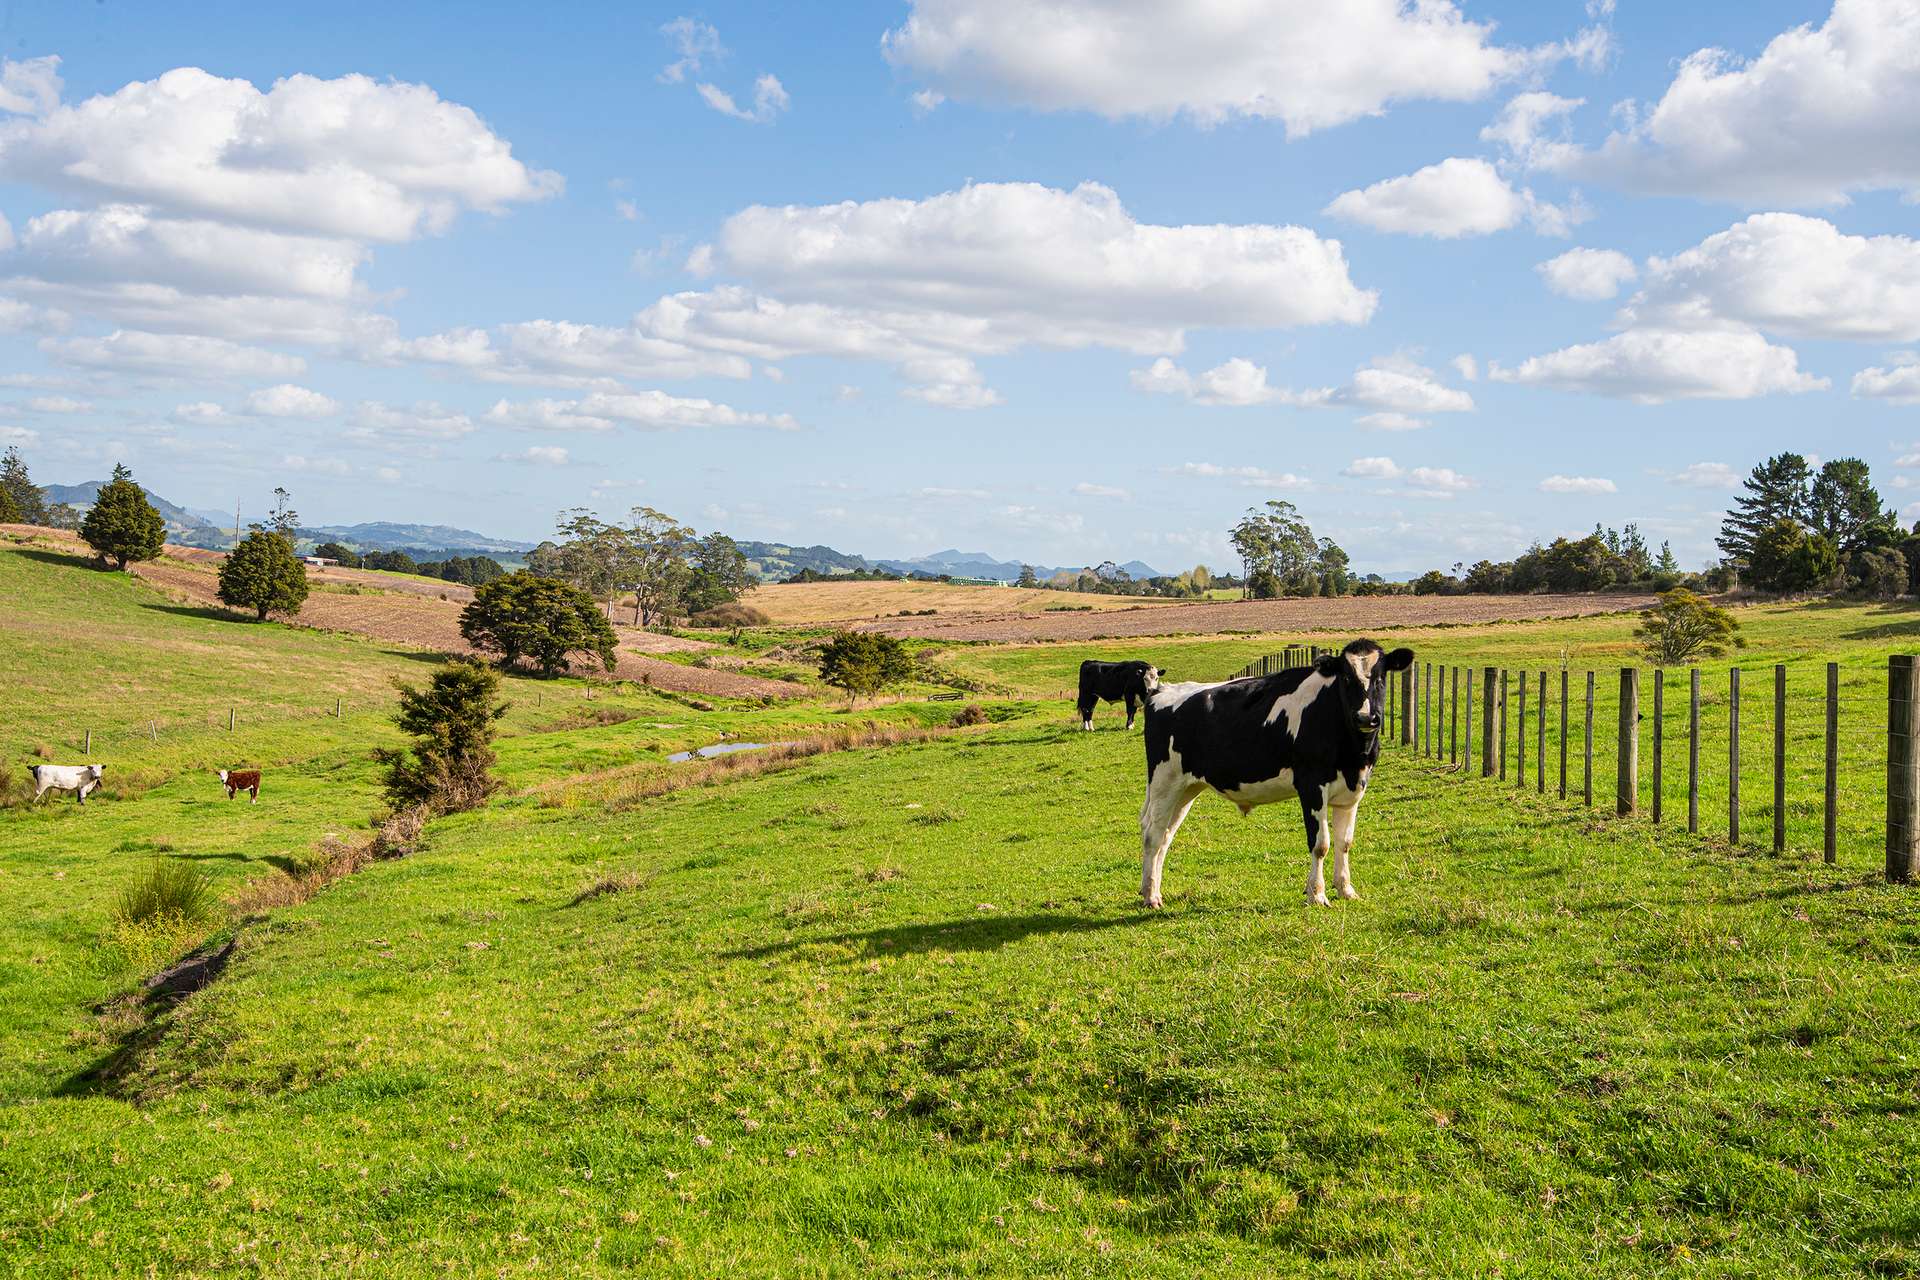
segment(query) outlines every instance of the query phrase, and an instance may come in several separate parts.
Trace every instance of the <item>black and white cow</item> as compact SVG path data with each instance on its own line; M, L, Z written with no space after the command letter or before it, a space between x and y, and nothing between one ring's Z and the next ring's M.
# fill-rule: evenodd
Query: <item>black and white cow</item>
M1151 692L1159 686L1161 673L1150 663L1143 661L1109 662L1086 660L1080 666L1077 706L1085 731L1093 730L1093 714L1099 702L1125 701L1127 715L1126 728L1132 729L1138 703L1145 701Z
M1220 683L1164 683L1146 699L1145 739L1148 781L1141 817L1143 848L1142 898L1148 907L1160 908L1162 870L1171 841L1196 798L1210 788L1239 806L1243 816L1257 806L1297 797L1302 807L1312 861L1306 884L1306 897L1315 905L1328 905L1322 860L1333 849L1335 888L1344 898L1356 898L1348 865L1357 811L1379 754L1378 736L1386 697L1386 672L1407 669L1415 655L1404 647L1386 654L1371 640L1358 640L1311 666Z

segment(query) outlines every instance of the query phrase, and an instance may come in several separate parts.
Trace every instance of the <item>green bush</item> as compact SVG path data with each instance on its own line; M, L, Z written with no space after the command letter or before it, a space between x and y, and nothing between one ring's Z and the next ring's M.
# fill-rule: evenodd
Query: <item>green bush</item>
M124 571L130 562L152 560L158 557L164 543L165 526L161 516L149 501L127 467L117 464L109 483L100 488L80 528L80 536L99 556L103 562L111 561L116 569Z
M847 692L851 698L872 695L887 687L907 680L913 674L913 663L907 649L898 639L878 633L842 631L822 648L819 669L824 682Z
M491 771L496 759L491 744L507 705L498 700L499 675L475 660L457 659L436 670L424 690L399 683L400 705L394 722L414 740L413 750L378 749L373 757L386 768L386 795L397 814L457 812L479 807L497 786Z
M271 611L296 615L310 592L305 567L295 554L291 544L283 535L256 527L228 556L219 570L217 598L231 607L256 610L258 619L264 621Z
M125 888L116 901L113 914L117 923L143 927L168 919L189 923L202 922L212 917L217 904L210 879L193 863L175 859L155 858L144 875Z
M607 672L615 669L616 636L594 600L585 592L558 579L522 570L480 586L460 616L461 635L477 649L499 654L502 667L512 668L523 656L535 662L543 675L552 676L568 670L570 653L587 653L598 657Z

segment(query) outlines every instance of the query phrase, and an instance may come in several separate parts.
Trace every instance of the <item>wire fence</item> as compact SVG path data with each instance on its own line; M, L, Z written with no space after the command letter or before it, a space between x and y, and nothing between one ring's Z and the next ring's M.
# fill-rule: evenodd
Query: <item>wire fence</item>
M1895 654L1884 667L1874 658L1840 662L1802 657L1763 667L1611 668L1420 662L1390 677L1383 744L1443 766L1451 776L1488 782L1749 848L1820 855L1827 863L1857 864L1883 852L1889 879L1920 879L1920 749L1916 749L1915 659ZM1303 666L1331 651L1302 645L1268 655L1240 669L1241 678Z

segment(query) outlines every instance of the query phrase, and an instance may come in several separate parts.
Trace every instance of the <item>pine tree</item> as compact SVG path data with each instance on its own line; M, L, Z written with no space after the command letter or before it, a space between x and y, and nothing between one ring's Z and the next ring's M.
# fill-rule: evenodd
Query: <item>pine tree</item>
M1743 566L1750 562L1761 534L1782 520L1804 525L1808 521L1810 470L1804 456L1784 452L1755 467L1743 485L1747 491L1728 512L1716 543L1729 559Z
M0 458L0 490L4 490L10 499L15 522L31 524L45 524L47 514L44 492L32 481L25 463L16 447L9 447Z
M1891 525L1893 514L1883 509L1880 497L1872 485L1868 464L1857 458L1842 458L1826 461L1810 486L1809 521L1813 529L1833 542L1842 556L1848 556L1876 540L1892 540L1896 527L1887 527L1878 539L1873 536L1875 525Z
M165 527L163 519L124 465L116 464L109 483L100 488L81 526L80 536L105 561L111 560L116 569L124 571L130 562L153 560L159 556L164 542Z
M0 487L0 524L22 523L22 514L14 501L12 495L5 487Z
M226 559L219 572L217 597L230 607L254 609L263 622L270 612L297 614L309 591L305 568L285 536L256 526Z

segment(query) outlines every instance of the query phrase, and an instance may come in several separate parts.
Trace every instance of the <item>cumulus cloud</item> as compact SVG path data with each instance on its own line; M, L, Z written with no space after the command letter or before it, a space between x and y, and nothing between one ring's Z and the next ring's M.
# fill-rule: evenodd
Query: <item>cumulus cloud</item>
M1402 474L1401 469L1392 458L1383 456L1356 458L1340 473L1348 477L1374 479L1396 479Z
M1085 482L1074 485L1072 491L1077 496L1119 499L1131 499L1131 491L1121 487Z
M1754 215L1672 257L1649 259L1644 287L1622 314L1627 321L1685 327L1742 324L1790 337L1902 342L1920 340L1920 242L1903 235L1849 236L1822 218L1779 212Z
M1613 480L1599 477L1573 476L1554 474L1543 479L1538 485L1539 491L1556 494L1611 494L1618 491Z
M1450 0L1344 0L1226 0L1201 6L1150 6L1126 0L1061 0L1039 7L1020 0L914 0L906 22L882 38L885 57L950 96L1050 110L1087 110L1112 118L1186 116L1205 126L1236 118L1279 119L1291 138L1385 111L1391 103L1417 100L1467 101L1568 50L1520 50L1492 43L1492 25L1470 22Z
M311 419L325 417L338 412L340 406L335 401L321 393L293 384L280 384L251 393L244 402L247 413L265 417Z
M1517 190L1485 159L1453 157L1414 172L1341 194L1326 207L1325 213L1381 231L1445 239L1489 234L1514 227L1525 220L1540 234L1563 236L1585 216L1577 205L1561 207L1537 199L1530 190Z
M1427 425L1411 415L1423 413L1469 411L1475 406L1469 393L1438 383L1430 369L1400 357L1383 357L1356 371L1350 381L1341 387L1297 390L1269 385L1266 368L1237 357L1195 376L1164 356L1147 368L1131 372L1131 385L1142 392L1182 395L1200 404L1237 407L1273 403L1303 408L1354 407L1375 411L1358 420L1364 425L1388 430L1405 430Z
M1164 470L1168 474L1199 478L1225 480L1244 487L1290 490L1308 487L1311 482L1305 477L1289 472L1275 472L1255 466L1228 466L1211 463L1188 462Z
M1658 103L1593 149L1563 144L1538 154L1537 163L1566 174L1633 190L1750 203L1763 202L1805 206L1843 203L1855 191L1920 191L1920 134L1911 124L1920 113L1920 28L1911 0L1836 0L1824 24L1798 26L1777 36L1750 62L1718 48L1701 49L1685 59Z
M279 464L288 471L337 477L344 477L352 474L352 466L345 461L333 456L309 457L298 454L285 454Z
M1462 492L1478 486L1476 481L1450 468L1416 467L1404 473L1405 490L1412 496L1435 498L1451 498Z
M391 242L445 229L463 209L497 211L511 204L550 197L562 187L557 174L529 169L469 108L442 100L426 85L379 81L357 73L330 80L300 74L277 81L264 93L245 79L220 78L197 68L181 68L78 103L55 105L36 116L0 122L0 177L115 202L145 205L174 216L200 217L281 231Z
M598 393L576 400L543 399L521 402L500 400L484 415L489 424L531 429L607 431L623 426L644 430L728 428L797 429L798 425L790 415L743 411L703 398L677 397L656 390Z
M58 73L59 58L54 55L16 61L0 58L0 113L33 116L44 115L59 103L63 82Z
M1920 404L1920 353L1901 352L1894 355L1888 367L1868 367L1855 374L1851 383L1851 392L1854 397L1885 400L1897 404Z
M1467 391L1448 387L1438 381L1431 370L1412 361L1397 357L1383 357L1356 372L1348 384L1331 393L1329 402L1406 415L1472 411L1475 402Z
M1705 489L1729 489L1739 487L1742 477L1732 466L1718 462L1695 462L1669 477L1670 482L1685 487Z
M1324 403L1330 393L1326 391L1300 393L1269 385L1266 368L1243 358L1235 357L1199 374L1192 374L1167 357L1159 357L1148 368L1131 371L1130 380L1135 389L1149 393L1182 395L1201 405L1243 407L1274 402L1302 406Z
M300 375L306 368L304 359L218 338L179 334L163 334L117 329L102 337L44 338L39 345L42 352L60 363L83 368L136 375L227 380L263 380Z
M1477 381L1479 376L1479 366L1474 356L1470 354L1463 353L1452 358L1450 365L1463 380L1469 382Z
M1576 248L1535 266L1548 289L1561 296L1581 301L1598 301L1615 297L1622 285L1637 279L1638 271L1632 260L1620 251Z
M422 401L406 407L375 401L363 401L355 407L352 427L345 433L347 437L363 443L388 444L397 441L446 441L462 438L475 428L469 415L445 407L436 402Z
M1382 411L1362 415L1355 419L1355 424L1369 430L1394 431L1409 431L1423 429L1431 424L1428 421L1408 414L1392 411Z
M565 466L569 461L569 451L565 447L553 446L531 446L525 450L497 455L496 460L552 467Z
M660 32L672 44L679 56L661 70L657 78L664 83L682 83L689 72L699 72L702 68L704 59L721 57L725 53L717 29L711 25L683 15L661 26Z
M1514 369L1491 367L1488 376L1498 381L1615 396L1648 405L1676 399L1746 399L1772 393L1798 393L1826 388L1829 380L1800 372L1794 350L1768 343L1761 334L1749 329L1685 330L1634 327L1599 342L1575 345L1527 360Z
M1480 138L1499 147L1510 157L1523 164L1532 163L1551 144L1542 136L1550 124L1558 122L1560 136L1564 138L1567 117L1584 103L1583 99L1564 98L1544 91L1531 91L1516 95L1506 103L1494 121L1480 131Z
M23 403L23 407L33 412L66 415L92 412L94 407L91 403L64 396L55 395L30 397Z
M752 123L765 124L770 123L790 106L790 97L777 77L771 74L762 74L755 82L753 105L750 109L739 106L732 95L712 84L703 82L696 86L698 93L708 106L724 115Z

